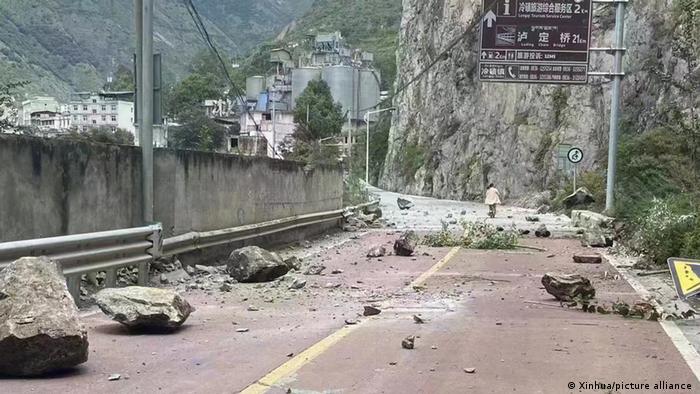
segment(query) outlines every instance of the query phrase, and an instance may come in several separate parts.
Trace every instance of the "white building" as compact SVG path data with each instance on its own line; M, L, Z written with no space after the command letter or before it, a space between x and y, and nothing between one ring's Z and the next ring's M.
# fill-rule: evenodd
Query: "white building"
M66 113L70 115L72 124L82 130L105 126L115 129L124 129L135 135L134 108L134 103L127 100L134 97L132 92L104 92L102 93L79 93L75 94L66 109Z
M71 118L63 113L63 109L56 98L43 96L38 96L22 102L18 112L17 125L26 127L33 126L42 131L59 130L67 130L71 125Z
M279 150L279 146L284 142L287 137L291 137L295 131L294 114L290 112L282 111L275 111L275 121L273 126L272 112L251 111L249 115L244 112L240 115L241 135L253 137L264 137L268 144L267 151L270 158L281 158ZM259 130L255 129L258 124ZM274 145L275 151L272 150Z

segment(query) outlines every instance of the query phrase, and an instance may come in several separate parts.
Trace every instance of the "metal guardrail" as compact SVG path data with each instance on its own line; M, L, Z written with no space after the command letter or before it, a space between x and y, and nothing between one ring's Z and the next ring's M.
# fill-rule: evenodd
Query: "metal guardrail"
M45 256L58 263L66 277L69 290L75 300L79 300L81 275L106 271L105 287L115 287L118 268L133 266L138 266L138 285L147 285L148 279L149 263L162 256L172 256L224 245L303 227L341 220L349 212L362 209L379 203L375 201L343 209L325 212L301 215L261 223L214 231L202 232L194 232L162 240L161 236L162 228L160 224L143 227L29 240L0 243L0 270L21 257L34 256Z
M289 230L335 221L343 219L344 212L366 208L379 202L373 201L368 203L349 208L325 212L301 215L255 224L236 227L227 229L204 232L192 232L163 240L163 254L165 256L172 256L204 249L216 246L221 246Z
M160 257L160 252L162 248L161 235L162 229L160 224L143 227L117 230L37 239L0 243L0 270L20 257L37 256L45 256L58 263L66 277L69 290L75 300L79 301L80 291L80 279L82 275L95 273L102 271L106 272L105 287L112 287L116 286L117 270L123 267L138 266L138 284L145 285L148 281L148 264L156 258Z

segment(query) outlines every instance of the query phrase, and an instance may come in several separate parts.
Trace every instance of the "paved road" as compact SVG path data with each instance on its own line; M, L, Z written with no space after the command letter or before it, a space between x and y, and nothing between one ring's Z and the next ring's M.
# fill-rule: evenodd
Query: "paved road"
M527 245L545 248L545 252L522 250L504 252L422 247L414 258L392 256L370 260L364 257L370 246L391 244L398 234L390 229L353 236L349 234L318 240L311 249L297 248L283 252L306 256L306 264L320 263L328 266L323 276L303 276L309 284L300 291L288 290L287 282L253 285L237 285L230 294L215 290L186 292L186 296L197 309L183 330L170 335L140 335L126 331L94 309L86 311L83 317L89 329L90 361L74 371L42 379L0 379L0 393L158 393L287 393L339 392L356 393L568 393L647 392L684 393L697 392L700 383L688 363L697 352L658 323L589 314L563 308L541 289L540 278L547 271L579 272L590 277L597 289L600 302L637 301L641 296L609 265L575 266L570 256L583 250L577 240L522 240ZM391 208L396 196L385 192L381 197L389 218L398 222L412 218L423 228L439 228L442 217L473 207L469 219L480 221L486 210L478 205L416 198L417 207L405 216ZM692 385L691 390L609 390L579 389L581 382L653 384L659 381ZM524 226L525 211L505 207L505 220ZM570 234L569 223L564 219L545 215L544 221ZM383 313L370 319L361 316L364 305L376 305ZM417 336L415 350L402 349L401 340L410 335ZM116 373L123 375L120 381L109 382L108 375ZM412 315L420 315L427 323L416 325Z

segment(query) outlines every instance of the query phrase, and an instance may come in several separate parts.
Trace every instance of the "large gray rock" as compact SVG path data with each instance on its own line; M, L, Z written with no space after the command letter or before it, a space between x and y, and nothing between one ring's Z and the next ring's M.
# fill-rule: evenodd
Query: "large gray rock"
M179 327L185 322L194 309L186 300L173 290L133 286L131 287L105 289L96 294L95 301L102 311L116 321L127 326L137 328L167 328L171 329Z
M588 300L595 297L595 289L591 284L590 280L580 275L569 275L553 273L548 273L543 276L541 281L547 292L552 295L558 300L563 301L571 301L575 299L580 300Z
M583 232L582 245L595 248L601 248L612 247L614 243L612 239L608 236L601 230L597 229L590 229Z
M566 208L571 208L581 206L586 206L595 202L596 200L589 191L585 188L580 188L572 194L568 196L562 201Z
M398 198L397 199L397 204L400 210L407 210L411 209L414 205L415 204L411 201L400 197Z
M64 277L59 273L57 266L46 258L25 257L12 263L0 273L0 375L27 376L41 375L57 370L73 367L87 361L88 357L88 339L86 330L79 320L78 310L66 286Z
M396 255L401 256L411 256L415 251L418 241L418 237L414 231L408 231L403 233L400 238L395 241L394 246L394 251Z
M229 257L227 264L229 274L238 281L244 283L267 282L271 281L288 273L290 268L278 255L256 246L249 246L233 251Z

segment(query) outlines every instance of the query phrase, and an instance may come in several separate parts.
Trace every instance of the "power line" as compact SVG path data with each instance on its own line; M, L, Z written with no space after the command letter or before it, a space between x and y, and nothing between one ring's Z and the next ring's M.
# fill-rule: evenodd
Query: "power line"
M241 89L236 85L231 77L227 66L218 50L214 44L209 33L206 28L201 17L192 0L183 0L186 7L200 35L203 39L212 53L215 55L223 70L227 80L242 104L247 116L248 116L255 126L255 131L261 131L260 125L256 121L254 117L249 110L247 106L247 100ZM272 150L274 157L278 157L278 154L274 146L270 144L270 142L266 140L267 144Z
M486 14L486 10L491 8L497 0L494 0L490 5L485 8L479 16L472 21L465 31L455 38L428 66L424 68L407 82L403 84L391 95L374 106L362 109L361 112L379 107L392 100L411 85L420 79L449 53L459 43L473 33L474 30L481 25Z

